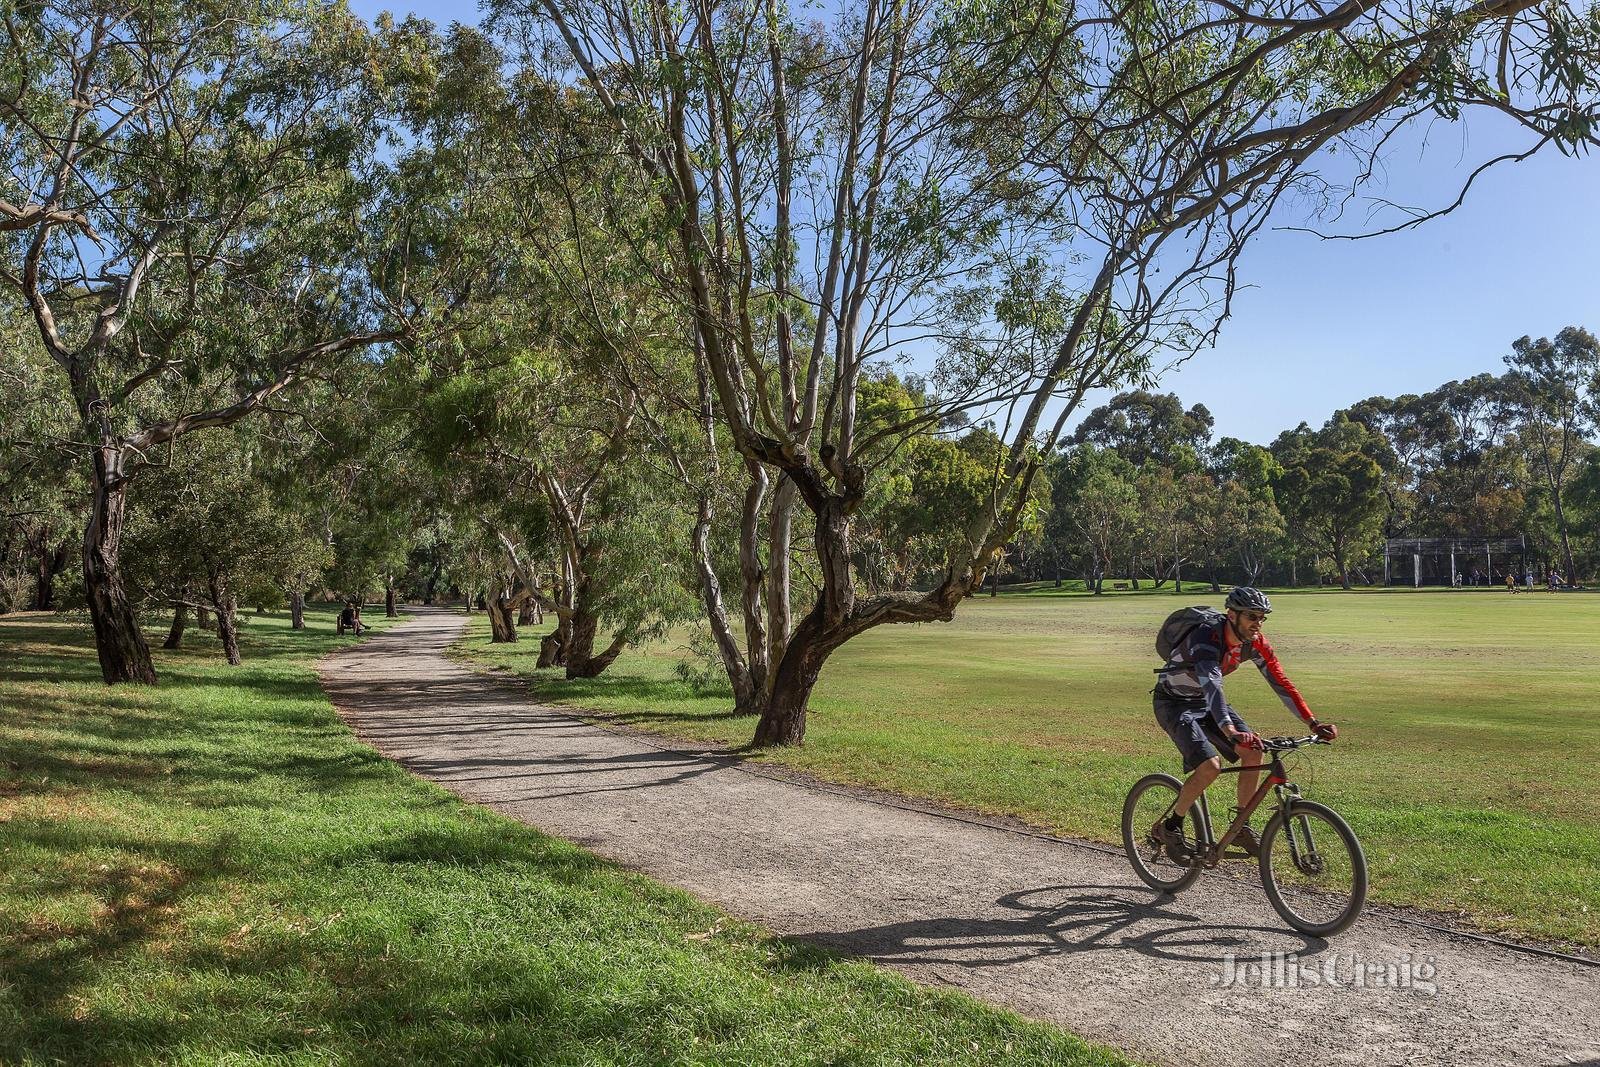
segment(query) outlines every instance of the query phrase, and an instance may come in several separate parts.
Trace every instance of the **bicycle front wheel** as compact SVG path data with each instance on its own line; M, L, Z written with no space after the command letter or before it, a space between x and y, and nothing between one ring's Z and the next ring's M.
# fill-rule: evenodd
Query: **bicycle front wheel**
M1151 832L1155 822L1168 816L1183 784L1171 775L1157 773L1145 776L1135 784L1126 798L1122 815L1122 835L1125 852L1136 874L1150 887L1173 894L1191 885L1201 874L1200 863L1178 864L1168 857L1163 846L1152 839ZM1195 804L1190 813L1190 842L1199 839L1199 805Z
M1353 831L1338 813L1319 803L1299 800L1272 816L1262 834L1259 862L1262 881L1272 906L1291 927L1310 936L1329 937L1346 929L1358 917L1367 895L1368 875L1365 855Z

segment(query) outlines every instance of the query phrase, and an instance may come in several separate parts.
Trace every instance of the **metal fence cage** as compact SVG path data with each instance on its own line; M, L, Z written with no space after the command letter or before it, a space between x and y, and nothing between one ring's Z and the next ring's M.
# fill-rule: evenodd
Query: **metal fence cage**
M1525 534L1512 537L1395 538L1386 540L1384 553L1385 585L1408 584L1417 587L1425 585L1498 585L1509 572L1520 582L1532 579L1534 562L1529 552Z

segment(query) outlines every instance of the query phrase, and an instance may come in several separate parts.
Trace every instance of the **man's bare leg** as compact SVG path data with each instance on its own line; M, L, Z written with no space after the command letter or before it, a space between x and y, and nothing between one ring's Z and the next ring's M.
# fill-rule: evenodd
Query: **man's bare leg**
M1216 778L1220 771L1220 757L1213 757L1197 767L1185 781L1174 808L1174 815L1185 816L1194 802Z

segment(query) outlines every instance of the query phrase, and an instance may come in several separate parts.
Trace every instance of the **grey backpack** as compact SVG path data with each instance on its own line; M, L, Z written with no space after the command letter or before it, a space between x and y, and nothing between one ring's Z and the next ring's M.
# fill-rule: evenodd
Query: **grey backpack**
M1218 623L1225 615L1206 606L1192 606L1176 610L1167 617L1156 636L1155 649L1164 662L1170 662L1175 651L1183 645L1197 627Z

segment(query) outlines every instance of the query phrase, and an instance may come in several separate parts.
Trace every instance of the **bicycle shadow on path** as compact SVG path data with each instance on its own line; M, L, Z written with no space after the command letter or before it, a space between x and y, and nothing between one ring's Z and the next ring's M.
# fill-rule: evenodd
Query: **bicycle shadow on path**
M1131 950L1155 958L1191 963L1222 963L1227 957L1276 953L1312 957L1329 948L1326 941L1274 927L1217 923L1178 906L1176 897L1114 885L1055 885L1019 891L1002 896L995 904L1015 914L992 916L938 916L846 930L791 933L788 937L847 954L903 965L949 964L978 969L1088 952Z

